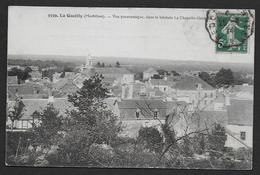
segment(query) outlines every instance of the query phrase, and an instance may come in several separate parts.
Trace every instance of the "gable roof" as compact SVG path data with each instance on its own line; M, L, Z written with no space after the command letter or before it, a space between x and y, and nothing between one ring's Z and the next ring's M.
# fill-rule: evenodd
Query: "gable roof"
M235 99L231 99L230 102L231 106L227 106L228 114L228 124L235 125L241 125L252 126L253 124L253 100L247 100Z
M139 108L148 109L153 109L157 108L158 109L165 109L167 108L166 104L167 103L162 100L156 100L152 99L154 100L148 99L130 99L126 100L122 100L121 102L118 102L119 108L120 109L135 109Z
M31 120L32 118L32 116L31 115L36 111L40 112L45 109L49 102L48 99L23 99L22 102L23 102L25 106L24 105L23 115L21 119L22 120ZM59 110L59 115L63 115L64 116L67 109L72 109L73 107L73 105L67 101L67 98L55 98L53 102L55 109ZM14 105L15 103L15 101L12 101L9 105Z
M150 82L152 85L157 86L171 86L175 84L173 81L161 79L151 79Z
M131 99L127 100L123 100L118 102L118 106L120 113L120 118L126 120L132 119L136 120L135 112L139 109L144 118L142 119L153 119L153 117L152 117L155 110L158 110L159 113L158 118L165 119L165 116L176 106L176 102L166 102L160 99Z
M173 88L181 90L195 90L197 89L197 85L200 84L201 84L201 85L204 91L205 90L214 90L214 88L206 82L199 78L200 77L194 76L185 76L183 77L178 81L176 83L173 87Z
M43 85L41 85L33 83L26 83L24 84L12 84L8 85L8 91L9 91L13 94L24 95L30 95L35 94L35 91L38 91L37 95L38 94L46 94L47 96L48 92Z

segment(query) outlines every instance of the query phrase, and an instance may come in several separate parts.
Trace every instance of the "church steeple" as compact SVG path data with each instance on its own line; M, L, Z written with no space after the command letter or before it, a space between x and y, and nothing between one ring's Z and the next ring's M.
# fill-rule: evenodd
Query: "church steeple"
M93 60L90 53L89 55L88 53L88 55L85 60L85 67L88 68L92 68L93 66Z

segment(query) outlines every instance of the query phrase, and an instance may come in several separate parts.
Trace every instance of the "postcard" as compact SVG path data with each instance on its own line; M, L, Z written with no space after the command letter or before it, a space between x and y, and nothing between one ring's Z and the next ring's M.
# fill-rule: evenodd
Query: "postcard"
M255 11L251 9L212 9L156 8L55 7L31 6L9 6L8 13L7 101L6 132L6 166L67 167L130 168L212 169L239 170L252 170L253 140L254 60Z

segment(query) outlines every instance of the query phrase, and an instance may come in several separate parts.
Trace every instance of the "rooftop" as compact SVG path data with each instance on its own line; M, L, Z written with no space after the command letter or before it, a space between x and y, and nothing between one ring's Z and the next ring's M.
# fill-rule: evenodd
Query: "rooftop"
M253 124L253 100L245 100L235 99L231 99L230 104L231 102L231 105L227 107L228 113L228 123L232 125L241 125L252 126Z
M183 77L178 81L176 83L173 87L173 88L183 90L196 90L198 86L198 84L201 84L203 90L214 90L214 88L206 82L199 78L200 77L192 76L185 76Z
M22 100L25 106L24 108L23 115L21 119L23 120L27 120L32 119L32 117L31 115L36 111L42 112L41 111L46 107L49 102L48 99L24 99ZM53 104L56 109L59 110L59 114L64 116L67 109L72 109L73 107L73 105L72 104L68 102L66 98L54 98ZM13 105L14 105L15 101L12 102L8 104Z

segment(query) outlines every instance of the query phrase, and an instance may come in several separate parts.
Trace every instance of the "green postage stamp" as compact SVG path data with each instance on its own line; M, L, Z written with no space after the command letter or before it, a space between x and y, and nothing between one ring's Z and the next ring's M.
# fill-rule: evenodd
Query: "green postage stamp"
M243 53L247 53L248 49L248 44L247 39L251 36L253 32L254 23L253 14L249 11L251 10L246 10L240 11L238 10L230 12L231 11L221 11L211 10L213 11L208 11L206 21L206 28L209 33L211 40L213 40L216 44L216 51L219 52L230 52Z

